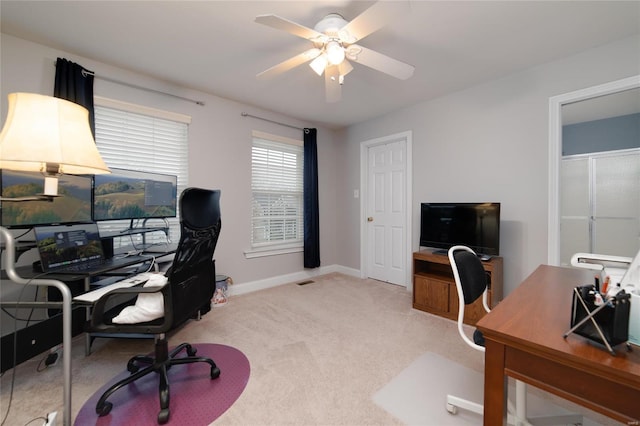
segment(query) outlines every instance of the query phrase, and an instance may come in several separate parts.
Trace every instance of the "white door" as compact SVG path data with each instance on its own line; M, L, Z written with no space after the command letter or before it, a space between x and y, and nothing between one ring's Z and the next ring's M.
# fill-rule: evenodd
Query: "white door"
M367 231L367 277L399 285L406 285L406 244L407 234L406 225L407 209L406 205L407 189L406 181L407 165L407 156L405 139L368 147L367 162L367 180L366 209Z

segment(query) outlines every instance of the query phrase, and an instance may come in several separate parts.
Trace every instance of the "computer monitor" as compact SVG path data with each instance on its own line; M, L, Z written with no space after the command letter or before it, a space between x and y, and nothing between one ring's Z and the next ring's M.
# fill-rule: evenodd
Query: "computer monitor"
M98 221L177 217L177 176L157 173L111 168L111 174L94 175L93 220Z
M0 205L0 225L9 228L30 228L39 225L82 223L91 222L92 218L92 176L63 175L59 175L58 192L59 196L49 201L45 200L39 201L2 201ZM2 197L13 198L41 195L44 190L44 177L41 173L5 170L1 170L0 177L0 188Z

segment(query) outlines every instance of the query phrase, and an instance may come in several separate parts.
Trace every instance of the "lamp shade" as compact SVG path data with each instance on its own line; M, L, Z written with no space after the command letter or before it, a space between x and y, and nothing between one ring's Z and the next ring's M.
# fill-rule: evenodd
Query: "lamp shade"
M338 65L344 60L345 56L345 52L343 47L336 41L329 41L326 46L326 50L328 62L333 65Z
M309 65L314 71L315 72L320 76L322 75L328 63L327 55L323 51L323 53L315 58Z
M95 143L89 124L87 109L75 103L58 98L32 93L13 93L8 95L8 111L6 120L0 136L0 168L4 169L26 171L38 171L49 174L101 174L110 172L100 155Z

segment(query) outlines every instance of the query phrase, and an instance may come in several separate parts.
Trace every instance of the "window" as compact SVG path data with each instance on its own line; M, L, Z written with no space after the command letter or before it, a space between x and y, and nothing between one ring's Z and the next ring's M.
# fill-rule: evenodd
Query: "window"
M303 142L258 132L253 132L252 153L252 207L251 246L253 252L276 252L300 251L303 243Z
M96 143L104 160L109 167L168 174L177 176L177 197L188 186L188 126L191 117L112 100L96 97L95 102ZM127 228L131 222L127 220L100 222L100 230L122 230ZM170 230L170 238L178 240L179 235L179 210L177 218L167 218ZM164 239L161 233L146 234L147 242L154 242L153 238ZM149 220L149 226L154 226L159 219ZM122 245L126 245L130 242L120 238ZM131 238L142 238L138 235Z

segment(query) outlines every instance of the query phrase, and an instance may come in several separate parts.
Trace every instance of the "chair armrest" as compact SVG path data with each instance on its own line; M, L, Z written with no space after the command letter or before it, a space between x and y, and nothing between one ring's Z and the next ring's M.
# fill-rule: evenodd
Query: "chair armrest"
M91 332L122 333L163 333L169 330L173 322L172 302L171 293L171 287L168 283L162 286L144 287L132 287L115 289L105 294L97 300L92 309L91 318L87 325L87 331ZM105 311L107 302L114 297L120 295L135 295L149 293L157 293L162 292L164 307L164 316L159 319L143 323L125 324L120 324L110 323L111 318L110 311Z

